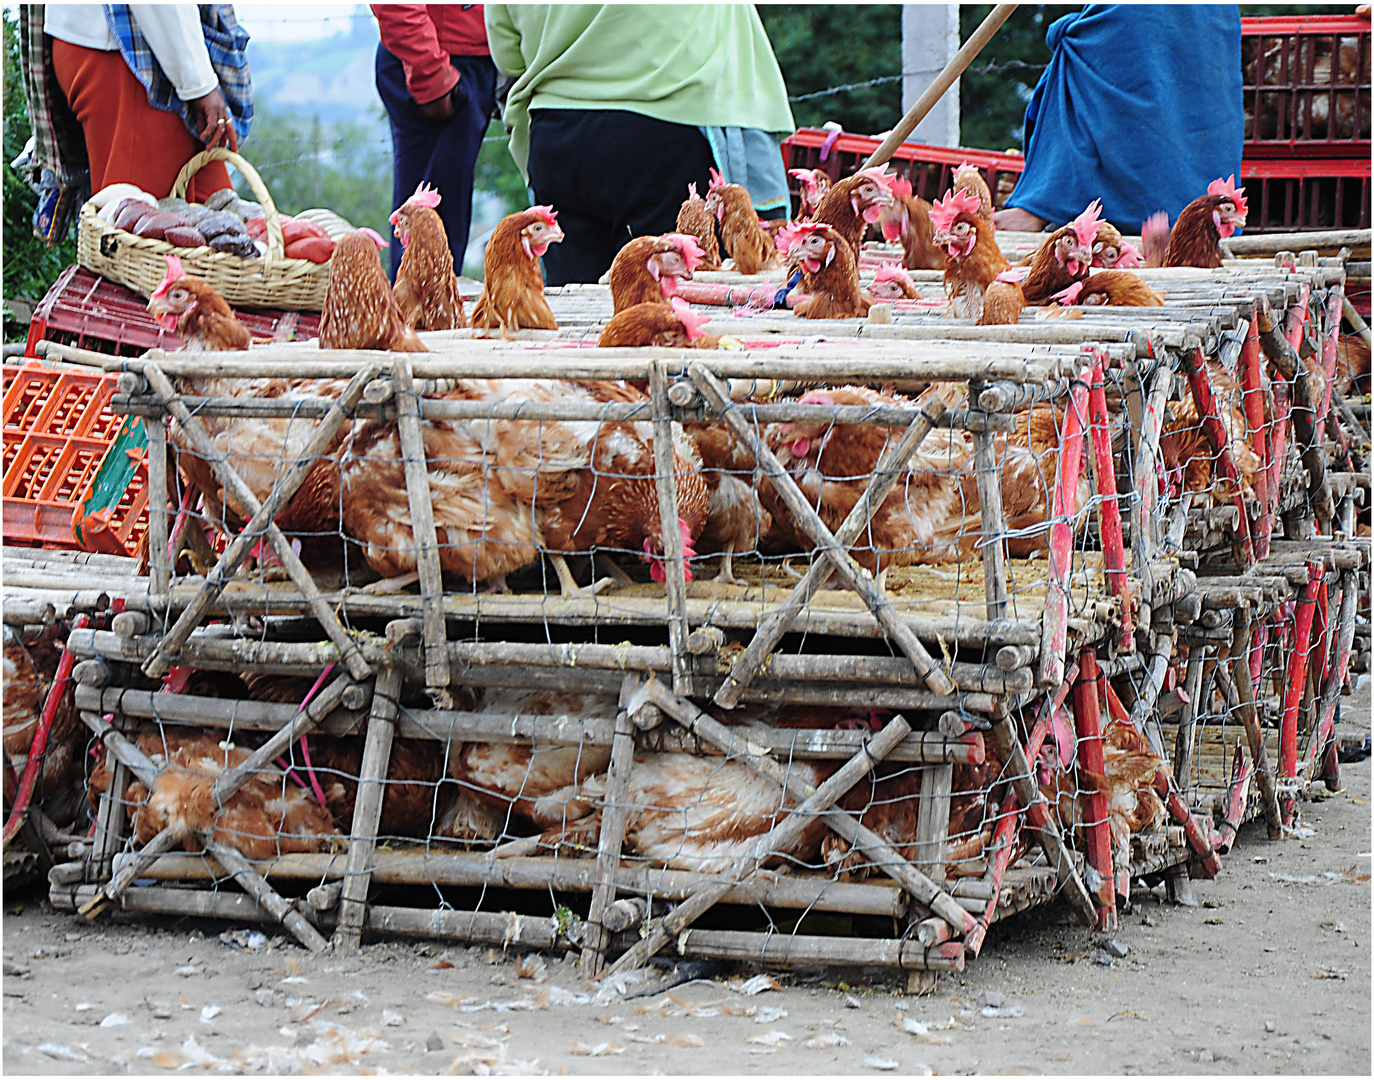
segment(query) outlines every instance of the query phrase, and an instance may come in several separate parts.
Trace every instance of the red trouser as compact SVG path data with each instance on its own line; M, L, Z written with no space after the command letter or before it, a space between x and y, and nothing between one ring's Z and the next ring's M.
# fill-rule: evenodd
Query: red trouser
M186 129L180 115L156 109L147 101L147 92L117 51L106 52L78 46L53 38L53 63L58 83L82 125L90 167L92 192L115 183L132 183L158 198L167 196L183 165L204 147ZM186 197L191 201L203 201L213 191L231 186L225 165L214 161L201 169L191 181Z

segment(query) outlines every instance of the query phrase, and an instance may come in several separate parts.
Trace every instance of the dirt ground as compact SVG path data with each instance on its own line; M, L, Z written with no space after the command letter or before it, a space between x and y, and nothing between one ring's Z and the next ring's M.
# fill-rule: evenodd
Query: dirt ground
M3 1067L6 1074L164 1073L190 1066L211 1071L632 1074L1121 1073L1310 1073L1371 1075L1371 766L1368 760L1343 767L1344 792L1302 807L1302 834L1271 844L1258 823L1246 825L1218 880L1195 882L1199 907L1178 907L1139 887L1114 939L1127 953L1115 959L1104 949L1105 938L1069 924L1063 907L1030 910L994 927L981 956L961 975L943 977L936 995L912 997L893 978L871 973L774 972L782 986L737 969L656 996L590 1001L571 961L413 942L369 944L356 956L312 955L288 941L205 921L90 925L51 910L38 892L4 898ZM1370 728L1368 688L1343 702L1343 729Z

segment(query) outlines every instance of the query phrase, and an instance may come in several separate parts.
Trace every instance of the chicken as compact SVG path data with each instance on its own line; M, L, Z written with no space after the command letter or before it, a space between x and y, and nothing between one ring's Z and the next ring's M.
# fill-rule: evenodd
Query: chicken
M1177 490L1206 491L1214 484L1214 453L1198 415L1192 394L1187 394L1179 401L1170 403L1171 417L1162 426L1159 447L1160 457L1166 476ZM1240 387L1236 379L1219 360L1208 358L1206 367L1217 413L1226 432L1230 457L1241 479L1243 496L1253 499L1255 479L1260 475L1260 461L1250 443ZM1217 476L1212 496L1218 499L1230 499L1234 493L1230 484ZM1309 367L1309 378L1319 378L1319 368Z
M455 830L453 821L447 822L443 832L464 839L494 839L503 834L527 831L511 819L513 814L533 824L535 830L558 828L592 814L596 807L579 791L579 785L597 773L604 773L610 762L610 747L583 745L532 746L525 742L466 742L452 745L447 770L466 796L489 809L498 827L493 834L473 836L471 828ZM565 716L579 720L614 720L620 708L617 696L592 693L488 688L483 695L482 712L508 716Z
M444 224L434 208L440 203L440 193L422 182L410 199L394 212L390 219L395 234L405 249L396 276L393 295L403 320L412 329L435 331L462 328L467 324L454 270L453 260Z
M1143 256L1135 246L1126 242L1117 228L1109 222L1099 221L1092 248L1092 267L1099 268L1125 270L1142 264Z
M883 264L877 270L873 284L869 286L868 291L875 301L885 301L920 298L920 294L911 278L902 267L892 264Z
M819 319L865 317L872 303L871 298L861 290L854 251L839 233L823 222L802 222L789 225L778 234L778 248L785 247L789 265L801 269L803 273L800 290L808 295L794 306L797 317Z
M317 426L312 419L199 416L200 424L261 502L268 497L276 480L297 458ZM167 256L168 273L149 300L149 310L163 325L180 333L190 349L230 350L247 349L252 338L221 296L203 280L185 275L177 256ZM347 435L343 431L312 468L292 499L275 520L285 532L337 532L339 483L336 454ZM199 396L293 399L340 396L346 384L344 380L226 379L181 379L181 391ZM205 497L205 513L226 529L242 524L252 515L223 489L209 464L196 452L178 420L169 424L169 438L177 449L177 466ZM377 269L381 273L374 242L360 237ZM383 297L390 304L390 294L382 277ZM345 236L340 249L351 239Z
M994 230L977 214L982 204L975 198L957 190L932 206L931 217L935 230L933 242L945 250L948 259L944 277L944 289L951 302L951 315L962 318L970 318L980 325L1017 322L1025 298L1015 280L1004 280L1012 269L996 244Z
M902 483L887 497L851 554L859 564L878 576L881 589L887 567L940 562L973 554L982 539L980 502L973 467L973 445L967 433L942 430L931 435L912 458ZM861 498L883 452L897 437L897 431L874 425L843 425L822 422L770 424L764 438L830 530L835 530ZM1010 553L1019 556L1045 548L1054 481L1059 424L1052 410L1043 405L1022 414L1026 427L994 439ZM909 399L852 386L807 392L799 401L810 404L914 407ZM764 507L784 524L793 518L766 480L758 488ZM951 406L956 390L938 383L926 395ZM1081 478L1075 499L1080 507L1091 497L1091 478ZM808 550L812 545L798 528L796 541Z
M994 215L995 207L991 193L979 169L964 161L953 173L952 191L961 191L979 200L980 208L977 214L989 227L994 227Z
M1123 270L1100 270L1081 281L1077 281L1064 290L1053 295L1052 299L1062 305L1159 306L1164 305L1164 294L1149 287L1139 276Z
M690 235L697 241L702 253L700 268L706 270L717 270L722 262L716 233L716 223L712 214L707 208L704 199L698 194L697 185L694 181L688 187L688 196L679 209L676 225L676 233Z
M638 304L655 303L666 306L675 294L679 279L689 279L702 260L704 253L694 237L686 234L667 234L662 236L644 236L631 240L616 254L608 274L614 313L619 313Z
M1021 285L1022 293L1027 304L1041 305L1076 282L1084 281L1089 274L1101 211L1101 202L1096 200L1072 222L1055 231L1041 244Z
M328 850L337 838L331 814L301 787L289 782L283 772L271 766L261 769L218 810L212 789L222 774L241 765L250 755L249 750L218 742L214 736L168 729L163 735L149 734L138 737L139 748L162 770L150 790L139 780L131 780L125 793L138 844L143 845L165 828L170 828L185 851L201 851L197 833L211 830L216 841L232 846L251 860L268 860L286 853ZM110 774L107 764L93 771L89 783L92 796L108 791Z
M887 174L885 166L862 170L835 183L823 198L814 216L815 221L827 223L848 242L857 261L867 225L878 221L884 207L893 207L895 199L892 188L893 178Z
M1082 844L1085 816L1080 795L1098 791L1106 797L1114 866L1128 866L1130 862L1130 835L1163 822L1166 815L1164 805L1154 789L1155 774L1164 763L1131 725L1113 720L1103 734L1104 773L1100 776L1079 766L1074 772L1055 772L1040 780L1040 788L1061 831L1074 830Z
M624 309L610 319L597 341L598 346L604 348L653 346L675 348L715 348L720 344L719 336L706 334L700 328L709 319L692 313L690 305L679 297L673 296L669 307L654 301L638 304Z
M1234 175L1225 180L1217 179L1209 184L1207 193L1189 203L1181 212L1171 232L1168 228L1167 215L1162 212L1152 215L1142 226L1142 240L1147 266L1219 268L1222 264L1220 242L1246 223L1247 204L1243 187L1235 187Z
M773 240L760 224L749 193L742 185L726 183L720 173L713 168L710 173L712 177L706 200L706 208L714 214L720 225L721 240L726 253L734 260L736 270L742 274L751 275L775 268L780 262Z
M557 330L558 325L544 295L544 281L538 262L551 244L562 241L563 234L557 223L557 213L549 206L536 206L506 216L496 227L489 240L484 257L485 278L483 289L474 308L471 325L476 329L501 329L503 334L523 328Z
M821 203L831 186L830 176L823 169L812 169L796 168L787 170L789 174L798 180L800 187L800 219L813 218Z
M151 295L147 306L150 314L164 329L181 337L186 351L232 351L247 350L252 343L251 333L238 319L223 297L202 279L186 275L178 255L166 255L167 273Z
M403 352L426 352L426 348L407 325L382 269L376 242L360 230L340 237L330 262L330 277L321 314L319 344L320 349L373 349Z
M0 670L0 698L3 702L3 744L6 758L17 779L23 776L47 698L52 688L62 653L55 628L47 627L33 640L24 643L16 627L4 626L3 666ZM33 805L42 806L50 818L63 825L71 821L80 803L80 788L83 775L81 760L87 738L74 704L74 682L68 681L56 704L32 795Z
M899 177L892 180L893 204L881 207L878 222L886 241L900 241L903 247L902 265L907 269L927 269L944 270L946 263L944 254L933 242L933 227L930 216L930 203L913 195L910 180Z
M1336 390L1343 396L1349 396L1352 392L1359 397L1370 393L1371 350L1361 335L1350 335L1342 333L1338 342L1336 378L1334 384Z
M714 580L723 584L746 584L733 576L732 561L734 555L759 549L761 540L772 529L772 515L762 507L755 486L756 465L751 454L726 425L718 423L688 423L683 426L687 437L692 440L702 462L700 474L708 488L708 517L695 546L703 553L722 552L722 566Z
M429 740L396 738L392 743L383 792L379 836L424 839L435 833L435 823L443 816L450 793L440 787L440 781L445 777L445 744ZM333 739L312 735L308 742L309 769L313 771L326 799L326 807L337 827L346 833L351 831L363 753L363 738L355 737ZM305 776L307 770L303 753L296 749L292 755L295 773Z

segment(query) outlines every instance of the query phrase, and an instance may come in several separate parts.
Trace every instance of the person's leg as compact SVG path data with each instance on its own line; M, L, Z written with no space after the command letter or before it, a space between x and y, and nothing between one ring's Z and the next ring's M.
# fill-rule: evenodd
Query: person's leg
M438 177L430 175L429 166L443 127L433 123L423 116L408 91L402 62L380 43L377 48L375 67L376 87L388 116L393 146L393 183L392 210L399 208L414 191L419 183L426 180L443 190ZM394 279L402 254L401 244L393 239L390 248L390 276Z
M672 231L689 183L696 182L703 192L708 185L713 161L708 143L698 129L619 110L538 110L531 114L529 176L536 200L553 206L567 238L544 258L549 284L596 281L608 268L619 248L634 237Z
M547 285L554 286L582 282L595 283L608 268L619 245L612 237L613 220L603 209L599 193L602 183L589 161L596 156L590 140L596 135L593 110L536 110L531 113L529 171L530 188L536 205L550 205L558 214L558 222L565 240L550 247L542 260Z
M454 56L449 59L460 76L459 86L462 92L455 117L438 131L426 176L440 188L442 198L438 211L445 227L456 270L460 272L470 232L475 165L495 102L496 69L488 56Z
M119 53L89 49L53 39L54 69L59 85L83 128L90 165L93 192L114 183L133 183L158 198L168 195L180 169L204 147L190 135L179 115L153 108L147 101L147 94ZM231 186L224 163L214 162L201 169L193 179L187 197L198 202L216 190Z

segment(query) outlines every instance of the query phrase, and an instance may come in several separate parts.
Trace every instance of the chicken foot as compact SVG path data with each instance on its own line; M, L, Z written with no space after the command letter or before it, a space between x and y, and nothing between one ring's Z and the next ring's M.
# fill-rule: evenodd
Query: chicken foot
M564 556L560 554L550 554L549 558L553 564L558 577L562 596L566 598L570 597L593 596L605 589L616 584L615 578L609 577L595 579L586 587L578 586Z
M398 593L419 581L419 572L417 570L395 577L384 578L363 587L361 591L371 595L393 595Z
M732 561L736 544L732 543L723 550L721 568L712 580L717 583L728 585L747 586L748 582L735 577L732 571Z

